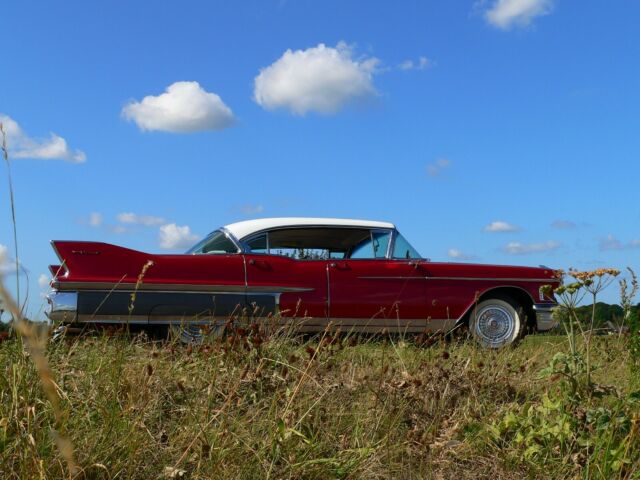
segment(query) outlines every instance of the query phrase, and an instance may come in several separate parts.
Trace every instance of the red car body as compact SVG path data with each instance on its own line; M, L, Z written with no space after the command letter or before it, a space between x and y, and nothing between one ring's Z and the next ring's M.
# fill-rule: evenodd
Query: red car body
M230 225L214 232L189 254L150 254L104 243L77 241L53 241L52 245L62 263L50 267L53 275L49 314L52 320L66 324L103 323L171 324L187 322L203 324L228 320L230 316L243 314L256 319L272 317L284 322L296 321L303 331L323 330L329 322L346 330L371 332L383 329L410 332L448 330L465 321L479 300L507 297L526 315L528 325L545 331L555 325L550 313L555 299L540 292L543 285L557 286L559 282L551 268L432 262L419 257L390 223L331 219L263 219Z

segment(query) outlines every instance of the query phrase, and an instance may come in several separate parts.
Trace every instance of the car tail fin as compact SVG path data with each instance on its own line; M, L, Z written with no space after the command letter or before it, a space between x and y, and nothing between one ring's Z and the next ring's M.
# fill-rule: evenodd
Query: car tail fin
M57 277L61 281L135 281L144 264L151 255L145 253L106 243L81 241L56 241L50 242L61 262L61 266L54 266L58 272L61 267L64 274Z
M63 276L66 272L64 265L49 265L48 268L52 275L54 279L58 277Z

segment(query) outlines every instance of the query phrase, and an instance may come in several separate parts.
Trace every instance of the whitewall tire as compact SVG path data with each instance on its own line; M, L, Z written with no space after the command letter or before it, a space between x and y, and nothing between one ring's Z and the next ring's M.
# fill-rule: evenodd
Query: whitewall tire
M500 348L514 343L521 338L524 331L525 318L522 313L522 310L518 304L508 299L490 298L479 302L473 309L469 321L469 327L471 334L480 345L486 348Z

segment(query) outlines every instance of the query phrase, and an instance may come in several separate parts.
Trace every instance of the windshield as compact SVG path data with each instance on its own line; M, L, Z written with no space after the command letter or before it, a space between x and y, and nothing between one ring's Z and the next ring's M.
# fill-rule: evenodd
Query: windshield
M217 229L186 252L188 254L225 254L238 253L238 249L233 242L229 239L225 233Z

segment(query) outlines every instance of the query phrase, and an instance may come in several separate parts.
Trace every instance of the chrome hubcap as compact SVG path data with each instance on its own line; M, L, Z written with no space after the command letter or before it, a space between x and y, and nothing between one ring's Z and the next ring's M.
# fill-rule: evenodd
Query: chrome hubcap
M501 344L511 339L515 328L515 320L513 316L509 311L502 307L494 305L490 305L480 310L477 315L476 330L479 337L484 341L490 344Z
M196 325L186 325L182 327L180 332L181 336L181 340L185 343L201 343L203 340L203 334L200 326Z

